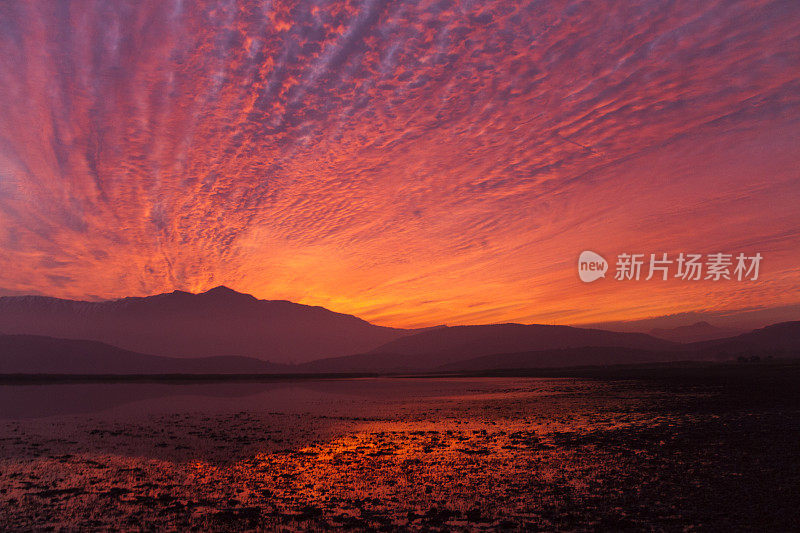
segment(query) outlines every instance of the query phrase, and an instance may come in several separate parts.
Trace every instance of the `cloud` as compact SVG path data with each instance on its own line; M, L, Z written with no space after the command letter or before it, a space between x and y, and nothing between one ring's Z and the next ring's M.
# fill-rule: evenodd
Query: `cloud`
M0 284L9 290L72 297L114 297L174 290L201 290L223 282L262 297L303 301L397 325L516 320L570 322L673 314L711 305L734 306L775 298L775 305L796 303L798 246L796 219L800 83L795 73L800 57L800 5L785 1L639 2L231 2L14 2L0 6L0 238ZM587 293L573 271L574 256L598 243L614 254L635 246L646 252L769 247L769 278L756 286L601 286Z

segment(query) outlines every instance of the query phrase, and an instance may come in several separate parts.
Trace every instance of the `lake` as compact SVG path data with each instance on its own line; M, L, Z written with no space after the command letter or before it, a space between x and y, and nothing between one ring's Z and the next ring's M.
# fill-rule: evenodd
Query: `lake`
M675 380L501 377L382 378L203 383L90 383L0 386L0 522L10 529L53 528L86 529L150 528L220 530L261 529L303 530L324 528L472 530L522 529L684 529L793 528L800 516L800 411L794 393L780 394L780 384L754 388L748 378L733 387L730 380L680 379Z

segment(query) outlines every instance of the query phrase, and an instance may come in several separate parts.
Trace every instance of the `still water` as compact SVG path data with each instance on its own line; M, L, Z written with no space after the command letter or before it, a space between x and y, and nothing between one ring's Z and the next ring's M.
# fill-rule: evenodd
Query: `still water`
M118 383L0 386L0 522L12 529L55 527L90 529L127 528L271 529L302 530L323 528L384 529L680 529L693 526L715 528L754 520L745 513L762 513L757 522L778 525L796 516L795 478L785 470L798 466L795 434L785 432L798 418L792 409L716 409L712 400L719 391L703 386L665 387L643 382L526 378L478 378L422 379L384 378L380 379L280 381L264 383ZM771 498L772 510L749 487L785 482L786 498Z

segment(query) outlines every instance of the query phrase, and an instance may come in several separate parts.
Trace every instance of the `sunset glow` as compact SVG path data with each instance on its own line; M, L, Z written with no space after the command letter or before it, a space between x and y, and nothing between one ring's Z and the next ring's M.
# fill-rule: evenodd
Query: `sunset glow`
M411 3L361 2L205 2L155 1L117 2L16 2L0 4L0 295L35 294L92 300L184 290L198 292L223 284L264 299L284 299L353 314L378 324L401 327L502 322L582 324L700 311L728 311L800 305L800 3L783 1L569 2L444 1ZM581 250L593 250L612 260L620 253L762 253L764 260L758 282L603 281L582 284L575 265Z

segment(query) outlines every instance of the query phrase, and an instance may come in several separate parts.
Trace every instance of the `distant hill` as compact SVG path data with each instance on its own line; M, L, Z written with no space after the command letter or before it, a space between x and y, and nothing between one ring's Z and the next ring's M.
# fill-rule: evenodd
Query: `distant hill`
M335 372L367 371L384 372L404 372L430 370L483 356L573 348L594 347L615 347L654 352L665 352L679 350L681 345L640 333L623 333L563 326L506 324L493 325L448 327L429 330L392 341L368 353L320 360L301 365L304 371ZM600 357L595 364L606 364Z
M95 341L77 340L27 335L0 335L0 374L226 374L249 373L273 373L286 372L288 367L250 358L235 356L221 356L202 358L170 358L136 353Z
M743 332L732 328L723 328L715 326L705 321L701 321L694 324L667 329L663 328L656 328L650 331L650 335L659 338L682 343L689 343L731 337Z
M24 334L99 341L136 352L173 357L200 357L227 354L252 357L279 363L299 363L325 357L365 352L415 331L376 326L354 316L332 312L321 307L313 307L280 300L262 300L221 286L204 293L195 294L179 291L147 297L133 297L103 302L86 302L35 296L0 297L0 332L8 334Z
M779 357L800 357L800 321L794 321L775 324L746 333L728 338L695 343L686 346L687 349L702 353L722 355L771 355Z
M608 347L584 347L516 353L488 355L439 366L436 370L441 371L471 372L504 369L557 368L561 367L636 364L680 360L685 357L684 352L669 351L665 352L659 352L630 348Z
M800 322L788 322L773 325L744 334L728 338L682 345L677 349L659 350L616 347L601 347L597 346L486 355L442 365L436 370L447 371L480 371L504 369L518 369L650 363L655 362L729 360L742 356L793 358L800 358Z
M800 322L785 322L731 337L682 344L642 333L628 333L564 326L508 324L444 327L421 330L405 330L375 326L358 318L291 302L262 300L221 287L199 294L177 292L142 298L128 298L106 302L82 302L34 296L0 298L0 352L0 373L131 374L195 373L369 373L461 371L646 363L685 360L727 360L742 356L800 357ZM681 335L718 333L720 329L703 322L682 330Z

